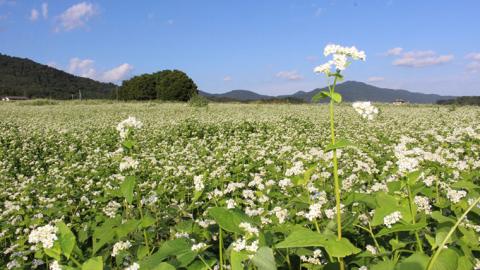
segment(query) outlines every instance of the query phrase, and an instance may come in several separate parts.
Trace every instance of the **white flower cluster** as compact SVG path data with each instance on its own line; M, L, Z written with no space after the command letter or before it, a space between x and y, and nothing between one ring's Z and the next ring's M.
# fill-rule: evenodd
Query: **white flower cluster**
M117 211L121 206L118 202L114 201L110 201L103 209L103 211L108 217L113 218L115 217Z
M140 129L143 125L143 123L139 121L134 117L129 116L129 117L118 124L116 129L118 131L121 138L121 139L125 139L131 129Z
M197 175L199 176L194 176L193 182L194 180L194 185L195 191L202 191L204 188L203 176L201 175Z
M354 102L352 105L356 112L360 114L364 119L373 120L374 118L379 112L378 108L375 107L368 101L364 102Z
M250 224L251 223L245 222L243 222L239 224L239 228L248 233L249 234L253 235L258 236L259 232L258 228L255 227Z
M201 251L207 247L208 246L204 243L200 243L192 245L191 250L195 252Z
M459 190L449 189L447 192L447 196L450 201L454 203L458 203L462 198L466 197L467 193L467 192L463 190Z
M42 226L35 229L30 232L28 242L33 244L42 243L43 248L52 248L54 244L54 241L58 239L57 238L56 234L58 230L58 228L49 224L48 225Z
M121 241L114 244L113 249L111 256L114 257L118 255L121 251L126 250L131 247L131 243L127 240L128 241Z
M140 269L140 265L137 263L133 263L133 264L125 268L124 270L138 270Z
M326 263L326 261L323 257L323 254L321 250L319 249L314 250L314 251L312 256L308 256L302 255L300 258L301 261L307 263L315 265L321 265Z
M60 264L59 265L58 261L54 260L56 261L53 261L50 265L49 269L52 270L62 270L62 268Z
M7 102L11 100L7 97L3 98L2 97L2 101L7 101Z
M253 241L249 246L245 238L241 237L232 243L232 246L234 250L239 252L243 250L245 250L253 253L257 251L259 247L259 245L258 247L259 241L257 240Z
M364 51L360 51L353 46L351 47L343 47L339 45L329 44L324 48L324 55L327 56L333 53L333 60L331 60L326 63L316 67L314 70L315 73L323 73L329 75L331 72L332 65L334 65L336 70L342 71L345 70L348 65L348 59L349 57L355 60L361 60L366 61L366 55Z
M376 248L374 246L370 245L366 245L366 250L370 252L371 254L376 255L378 254L378 252Z
M422 196L415 196L414 201L419 211L423 211L424 213L429 214L432 212L431 209L430 201L429 201L428 197Z
M402 215L401 212L397 211L396 211L391 214L384 217L384 224L387 228L391 228L393 224L394 224L401 220L402 219Z
M128 156L125 156L122 160L119 166L120 171L124 171L130 169L137 169L139 164L139 162Z

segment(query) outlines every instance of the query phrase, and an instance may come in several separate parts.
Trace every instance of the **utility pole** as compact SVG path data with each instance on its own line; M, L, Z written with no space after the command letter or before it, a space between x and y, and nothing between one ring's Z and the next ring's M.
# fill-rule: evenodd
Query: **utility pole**
M82 94L80 88L79 90L79 99L81 102L82 98Z

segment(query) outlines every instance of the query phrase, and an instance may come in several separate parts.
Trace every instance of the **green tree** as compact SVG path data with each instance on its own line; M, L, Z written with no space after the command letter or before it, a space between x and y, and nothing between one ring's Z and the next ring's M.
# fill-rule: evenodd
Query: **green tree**
M199 92L196 85L188 75L181 71L177 70L164 70L151 74L143 74L132 78L123 82L119 90L119 98L125 100L145 100L156 99L172 101L188 101L193 96Z
M185 73L181 71L177 70L164 70L154 74L156 78L156 88L157 98L164 100L187 101L193 96L198 93L197 87L193 80Z

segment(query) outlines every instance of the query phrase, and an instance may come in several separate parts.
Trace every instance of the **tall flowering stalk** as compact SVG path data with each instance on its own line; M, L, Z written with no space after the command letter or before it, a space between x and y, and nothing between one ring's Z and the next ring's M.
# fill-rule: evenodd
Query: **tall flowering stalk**
M337 45L330 44L325 47L324 52L325 56L333 55L333 59L322 65L318 66L314 69L314 73L322 73L327 76L329 92L325 91L320 92L313 97L313 101L318 101L323 98L329 97L330 99L329 109L330 119L331 139L331 143L327 148L328 150L332 150L333 162L333 167L334 185L336 205L337 233L337 237L340 241L342 238L341 202L341 190L338 172L337 149L344 147L346 145L345 141L340 140L336 140L335 132L334 111L334 103L339 103L342 101L342 97L339 93L335 92L335 88L338 81L343 79L341 72L347 68L349 64L349 58L355 60L361 60L365 61L366 57L365 52L357 50L355 47L344 47ZM339 259L341 269L345 269L343 260ZM330 78L333 78L333 83L330 83Z

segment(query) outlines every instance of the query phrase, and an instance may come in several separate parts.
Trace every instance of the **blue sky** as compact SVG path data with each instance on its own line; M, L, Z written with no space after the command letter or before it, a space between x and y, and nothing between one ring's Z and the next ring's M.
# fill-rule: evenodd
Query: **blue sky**
M441 0L408 1L392 0L299 0L295 1L281 0L225 0L103 1L29 1L0 0L0 53L27 58L79 75L118 83L131 76L166 69L180 69L190 75L202 90L215 93L236 89L248 89L264 94L278 95L291 93L301 90L307 91L325 85L325 78L312 72L314 67L328 61L322 54L325 44L332 43L356 47L367 52L367 62L354 62L345 73L346 79L367 82L381 87L400 88L427 93L459 95L480 95L480 0L453 1Z

